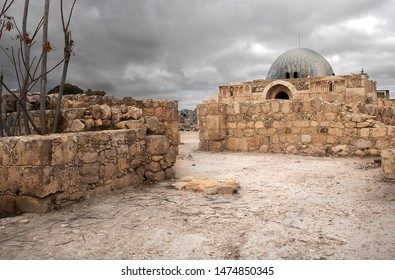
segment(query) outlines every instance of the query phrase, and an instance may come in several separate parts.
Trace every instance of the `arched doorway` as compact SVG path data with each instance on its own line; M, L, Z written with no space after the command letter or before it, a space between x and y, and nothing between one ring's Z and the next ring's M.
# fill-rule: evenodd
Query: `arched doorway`
M292 99L292 97L291 90L286 86L282 84L278 84L271 87L270 88L267 92L266 97L266 99L277 99L288 100Z

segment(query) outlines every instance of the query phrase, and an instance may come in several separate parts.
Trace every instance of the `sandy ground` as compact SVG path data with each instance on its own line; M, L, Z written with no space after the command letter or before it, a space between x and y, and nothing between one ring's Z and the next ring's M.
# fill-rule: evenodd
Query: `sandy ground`
M45 214L25 214L21 216L0 219L0 259L395 259L395 183L382 181L381 169L371 164L374 159L338 158L323 158L277 154L241 153L213 153L197 151L197 133L183 132L181 136L180 154L176 166L177 177L191 175L197 178L204 177L223 179L235 176L241 184L241 191L235 195L216 195L187 191L179 191L156 185L118 191L70 205L60 210Z

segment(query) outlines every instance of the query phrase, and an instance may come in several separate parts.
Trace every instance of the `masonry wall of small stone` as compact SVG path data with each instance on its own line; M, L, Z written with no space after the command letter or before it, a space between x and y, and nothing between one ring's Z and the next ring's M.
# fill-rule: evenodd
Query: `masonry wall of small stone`
M269 100L258 102L241 102L228 104L222 103L207 103L198 105L200 136L199 148L203 150L216 151L224 150L274 152L298 154L349 156L379 155L381 150L395 147L395 127L387 125L376 120L376 117L356 112L352 107L341 104L331 103L317 99L298 101Z
M72 106L63 110L62 130L69 132L42 136L37 135L0 138L0 217L21 212L44 212L65 202L88 197L96 193L107 192L116 188L133 187L146 180L159 181L175 176L173 168L178 150L179 139L178 124L178 107L176 101L163 101L145 100L128 103L123 99L109 98L107 103L96 100L94 104L84 103L92 98L84 96L76 96L74 101L81 101L77 107L77 102L71 102Z
M395 100L383 100L379 99L371 104L358 104L357 108L358 112L372 116L376 117L377 118L375 119L388 125L395 125Z

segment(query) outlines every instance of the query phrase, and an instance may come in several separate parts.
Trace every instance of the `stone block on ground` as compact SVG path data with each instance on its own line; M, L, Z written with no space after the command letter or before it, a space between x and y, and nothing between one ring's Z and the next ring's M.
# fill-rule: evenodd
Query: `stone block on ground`
M385 179L390 180L394 180L395 182L395 149L387 149L389 150L384 150L381 152L382 162L382 169Z
M198 191L207 193L212 194L220 193L221 194L233 194L238 192L240 188L240 184L236 178L230 178L226 180L219 180L211 178L195 178L191 176L187 176L182 178L171 184L172 187L179 190L187 190Z

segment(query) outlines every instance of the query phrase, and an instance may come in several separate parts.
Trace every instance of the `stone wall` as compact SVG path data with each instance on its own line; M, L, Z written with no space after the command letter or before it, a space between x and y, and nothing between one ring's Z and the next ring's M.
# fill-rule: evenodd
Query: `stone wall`
M198 105L198 110L200 134L200 141L199 148L203 150L216 151L224 150L274 152L298 154L349 156L379 155L381 150L395 147L395 127L376 121L376 117L356 112L352 107L343 104L331 103L317 99L299 101L271 100L256 102L238 102L229 104L221 103L207 103Z
M370 104L358 104L357 108L360 113L371 115L376 117L376 120L388 125L395 125L395 100L384 100L380 99Z
M72 102L67 103L62 113L62 130L69 133L54 134L45 136L36 135L0 138L0 217L21 212L44 212L65 202L88 197L96 193L106 192L116 188L133 187L145 180L158 181L175 177L173 167L178 151L179 138L178 125L178 110L176 101L137 100L108 98L106 103L91 97L81 96L74 96ZM92 105L88 102L95 99Z
M255 101L260 101L270 99L279 99L278 93L283 92L292 100L303 100L319 98L332 102L354 103L370 101L377 99L376 88L375 82L370 80L368 74L362 74L358 75L354 74L353 75L318 77L301 78L277 80L259 80L244 82L233 83L219 87L218 97L218 101L225 103Z

